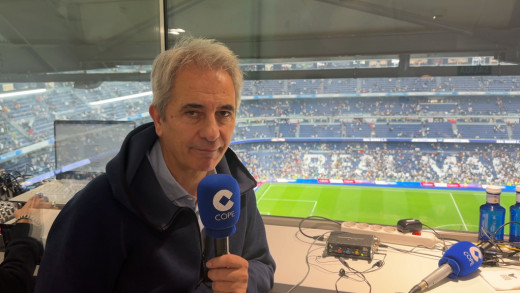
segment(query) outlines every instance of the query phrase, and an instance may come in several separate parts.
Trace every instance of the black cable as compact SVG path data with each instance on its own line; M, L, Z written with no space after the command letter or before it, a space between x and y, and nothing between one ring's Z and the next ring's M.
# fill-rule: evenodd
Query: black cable
M302 225L305 220L312 219L320 219L330 221L337 224L341 227L342 222L336 221L325 217L319 216L309 216L307 217L302 219L299 223L298 227L301 234L307 237L315 240L322 241L324 240L324 234L316 236L307 235L307 234L303 232L302 227Z
M360 280L355 280L358 281L362 281L366 283L368 285L369 289L369 293L373 292L372 291L372 287L370 283L364 274L367 273L375 271L381 269L382 265L378 265L374 264L371 268L364 271L359 271L349 266L347 262L341 256L337 259L351 272L344 272L343 276L342 277L340 272L340 277L336 282L335 287L336 285L336 292L338 292L337 285L338 281L343 277L350 278L348 276L349 274L353 274L360 277L362 279ZM378 266L377 269L373 270L375 266ZM356 279L351 279L354 280Z
M496 236L499 231L503 229L504 229L504 227L511 224L515 224L520 225L520 222L512 221L505 223L499 227L497 229L493 234L493 236L492 234L494 240L496 240Z
M326 232L320 235L316 235L314 236L306 234L302 229L302 225L305 220L312 219L320 219L330 221L337 224L341 226L342 222L336 221L325 217L319 216L310 216L302 219L299 223L298 227L301 234L308 238L313 239L313 242L310 244L306 254L305 259L307 270L305 274L301 280L287 291L287 293L291 292L298 287L305 281L308 276L310 272L311 265L314 266L321 267L314 264L309 263L309 256L311 252L312 247L316 244L317 241L323 241L330 232ZM337 283L341 277L336 281L336 286L337 288ZM368 283L368 284L371 289L371 285ZM365 282L368 282L366 279L365 278ZM328 270L324 271L332 272Z
M339 291L337 286L339 281L343 278L345 273L343 269L341 269L340 271L340 275L339 273L340 277L336 280L335 285L335 287L336 293L339 293ZM341 273L341 270L343 270L343 273Z
M18 171L12 171L8 170L3 172L0 178L0 186L5 194L5 199L7 199L18 195L24 192L24 190L20 183L18 182L18 178L23 178L23 175Z
M307 270L306 273L302 279L296 284L287 291L287 293L289 293L291 292L302 284L306 279L310 272L310 268L311 264L309 262L308 258L312 247L320 236L315 237L317 238L313 238L314 240L309 246L307 253L305 257L305 261L307 266ZM331 232L326 232L321 235L322 239L325 235L326 234Z
M423 223L421 224L425 226L428 228L434 233L437 238L443 242L443 247L442 251L445 252L446 250L446 242L444 238L442 237L441 236L437 231L428 225Z
M487 241L481 242L477 245L481 251L483 255L483 259L482 266L497 266L500 261L499 255L502 251L501 249L495 241L491 240Z
M384 244L380 244L379 247L385 248L389 248L397 251L402 253L406 253L415 254L428 257L439 258L439 256L421 252L418 252L414 251L415 249L420 248L425 248L429 250L431 249L427 247L422 245L418 245L413 247L409 250L407 250L391 246L392 245Z
M508 252L503 250L500 246L506 244L506 242L502 240L497 240L496 237L497 234L508 225L515 224L520 225L520 223L515 221L510 221L498 227L493 234L489 234L491 233L485 229L482 231L488 239L477 244L477 245L484 255L483 266L497 266L501 262L505 262L504 259L512 257L520 252L520 251L516 250L515 248L513 252Z

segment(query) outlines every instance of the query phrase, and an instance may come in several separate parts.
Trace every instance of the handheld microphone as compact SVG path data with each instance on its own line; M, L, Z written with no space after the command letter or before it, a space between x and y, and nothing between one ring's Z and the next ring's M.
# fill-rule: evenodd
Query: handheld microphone
M472 243L467 241L462 241L455 244L447 250L439 261L439 268L431 273L409 291L411 293L423 292L430 288L443 279L447 277L454 279L460 276L464 276L474 272L480 267L483 261L483 255L480 249Z
M200 216L202 222L205 228L206 235L215 238L216 256L220 256L229 253L229 238L236 230L235 226L240 216L240 190L237 182L232 176L225 174L215 174L204 177L200 182L197 188L197 197Z

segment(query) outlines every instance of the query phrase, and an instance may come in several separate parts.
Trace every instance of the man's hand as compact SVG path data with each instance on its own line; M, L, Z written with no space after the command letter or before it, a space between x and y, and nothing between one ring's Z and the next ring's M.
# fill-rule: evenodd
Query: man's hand
M238 255L228 254L210 259L206 264L209 269L208 276L213 282L212 288L214 292L247 292L248 276L248 261Z
M15 218L22 216L29 216L33 217L37 220L40 220L40 213L39 209L48 209L52 208L51 204L48 199L48 198L39 194L35 194L26 202L22 208L15 210L13 214ZM36 224L32 220L28 219L21 219L16 222L21 223L25 223Z

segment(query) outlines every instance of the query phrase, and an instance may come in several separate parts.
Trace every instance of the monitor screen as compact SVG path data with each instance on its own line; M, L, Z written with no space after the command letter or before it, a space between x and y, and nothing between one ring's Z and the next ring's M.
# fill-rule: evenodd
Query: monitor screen
M108 161L113 158L120 148L124 139L129 132L135 128L135 122L131 121L80 120L55 120L54 125L55 167L56 177L60 179L67 178L85 179L76 177L105 172L105 167Z

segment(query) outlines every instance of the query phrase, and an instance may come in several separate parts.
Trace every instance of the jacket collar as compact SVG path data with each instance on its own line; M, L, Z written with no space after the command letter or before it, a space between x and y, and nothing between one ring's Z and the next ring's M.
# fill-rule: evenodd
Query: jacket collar
M138 215L155 229L163 231L168 229L181 209L171 203L160 187L148 160L146 154L158 138L153 123L147 123L137 128L130 133L125 140L118 155L107 165L107 173L109 177L114 195L118 201ZM242 195L256 187L257 183L232 150L228 148L223 158L216 167L217 173L229 174L237 180Z

